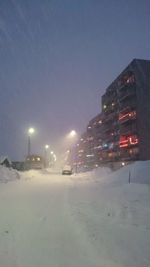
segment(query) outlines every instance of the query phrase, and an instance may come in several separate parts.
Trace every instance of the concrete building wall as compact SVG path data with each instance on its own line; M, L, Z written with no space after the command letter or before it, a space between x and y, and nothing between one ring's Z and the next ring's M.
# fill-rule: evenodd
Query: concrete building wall
M78 147L76 146L72 151L72 158L75 157L75 162L87 166L93 167L97 165L114 162L140 160L145 160L150 159L150 60L144 60L134 59L110 85L101 99L102 103L102 112L96 116L88 123L86 131L81 137L78 142ZM121 146L122 138L127 138L128 146ZM78 152L80 151L85 151L82 153Z
M148 60L134 60L133 64L132 62L133 67L135 70L136 81L137 87L136 93L137 97L137 124L139 139L139 159L144 160L150 159L150 61Z

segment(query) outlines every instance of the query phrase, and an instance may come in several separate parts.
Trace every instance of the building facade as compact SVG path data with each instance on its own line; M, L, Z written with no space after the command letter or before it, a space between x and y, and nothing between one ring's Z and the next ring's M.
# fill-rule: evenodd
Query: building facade
M150 60L146 60L134 59L116 79L112 83L107 89L101 100L102 104L102 112L95 117L90 121L84 134L76 145L76 161L71 163L78 165L91 166L99 165L103 163L121 161L147 160L150 159L150 139L149 135L150 131ZM74 155L74 151L72 149L72 155Z

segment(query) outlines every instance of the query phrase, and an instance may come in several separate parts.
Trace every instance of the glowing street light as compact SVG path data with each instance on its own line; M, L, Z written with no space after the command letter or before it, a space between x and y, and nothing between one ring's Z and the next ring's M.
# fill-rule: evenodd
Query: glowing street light
M49 149L49 145L45 145L45 148L46 150Z
M71 138L75 137L77 134L75 130L72 130L69 135Z
M48 165L48 160L49 162L48 158L47 151L49 149L49 145L47 143L45 146L45 169Z
M30 135L34 134L35 130L34 128L29 128L28 131L28 135Z
M30 140L32 135L34 134L35 130L35 129L31 127L31 128L28 129L28 156L30 156L31 150L31 140Z
M54 153L53 151L50 152L52 156Z

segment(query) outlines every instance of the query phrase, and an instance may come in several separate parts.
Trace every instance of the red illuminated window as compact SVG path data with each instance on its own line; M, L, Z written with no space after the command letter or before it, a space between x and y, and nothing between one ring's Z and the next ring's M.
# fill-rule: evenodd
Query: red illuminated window
M91 137L88 137L87 140L89 141L91 141L95 138Z
M133 135L131 136L121 136L120 139L120 148L125 147L127 147L131 145L135 145L139 142L138 141L137 135Z
M84 150L80 150L77 152L82 153L84 152Z
M130 112L125 114L121 114L120 112L119 116L119 120L121 120L125 118L130 118L135 119L136 117L136 111L132 111Z

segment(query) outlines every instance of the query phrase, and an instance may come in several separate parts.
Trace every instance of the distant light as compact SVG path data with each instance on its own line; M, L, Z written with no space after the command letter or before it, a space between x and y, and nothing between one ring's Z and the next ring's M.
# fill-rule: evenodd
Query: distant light
M37 161L40 161L42 159L39 157L37 157Z
M107 105L104 104L103 107L105 110L107 107Z
M113 104L112 102L112 106L115 106L114 102Z
M77 134L75 130L72 130L69 135L71 137L75 137Z
M110 143L109 145L109 149L113 149L114 147L114 143Z
M108 147L108 145L109 144L105 143L101 146L106 147Z
M52 156L54 153L53 151L50 152Z
M54 160L55 162L57 158L55 154L54 155L53 153Z
M73 147L75 148L76 146L74 143Z
M122 162L121 165L124 166L125 166L125 162Z
M49 147L49 145L45 145L45 149L48 149Z
M29 128L28 130L28 134L31 135L35 132L35 129L33 128Z

